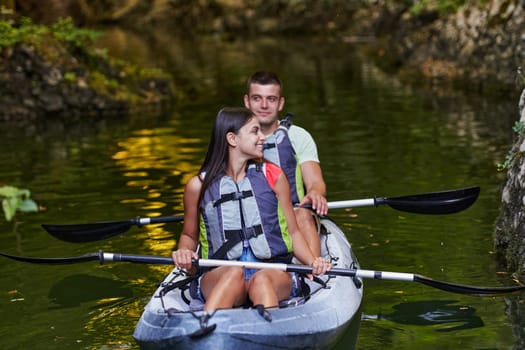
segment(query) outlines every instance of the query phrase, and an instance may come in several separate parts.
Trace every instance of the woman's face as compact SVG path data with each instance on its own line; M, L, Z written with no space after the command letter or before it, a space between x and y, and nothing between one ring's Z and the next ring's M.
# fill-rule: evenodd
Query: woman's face
M261 131L260 125L256 117L254 115L244 126L240 128L238 133L236 135L238 142L238 146L241 152L242 152L251 158L263 158L263 148L265 137Z

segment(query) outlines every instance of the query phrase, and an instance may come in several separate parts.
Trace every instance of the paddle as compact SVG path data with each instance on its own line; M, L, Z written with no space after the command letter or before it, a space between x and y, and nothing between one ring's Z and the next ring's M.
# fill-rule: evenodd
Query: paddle
M184 220L184 216L167 216L165 217L137 217L133 219L124 221L111 221L80 224L68 224L64 225L56 224L42 224L42 226L48 233L61 240L76 243L81 243L101 240L115 236L125 232L135 225L139 227L145 225L158 223L179 222Z
M328 202L329 209L334 209L354 207L387 205L397 210L408 212L424 214L446 214L455 213L466 209L472 205L476 200L480 191L480 187L470 187L466 188L444 191L389 198L377 198L352 200L344 201ZM100 240L121 234L128 230L134 225L140 226L148 224L157 223L176 222L183 221L183 216L177 216L173 217L138 218L126 221L114 221L80 224L66 224L62 225L50 224L43 224L42 227L50 234L61 240L76 243L81 243Z
M388 198L382 198L376 197L369 199L354 200L331 202L328 203L329 209L333 209L353 207L387 205L394 209L407 212L423 214L449 214L459 212L468 208L476 201L480 191L480 187L469 187L465 188L445 191L403 196Z
M494 287L472 286L434 280L418 274L355 269L333 268L326 275L403 281L414 282L418 282L434 288L454 293L484 296L497 296L520 292L525 290L525 285L518 285L506 287ZM106 262L128 262L146 264L157 264L172 265L174 261L169 257L148 256L140 255L129 255L114 253L105 253L100 251L98 252L75 257L57 258L44 258L17 256L0 252L1 255L7 258L19 261L38 264L71 264L97 260L102 264ZM311 266L276 263L248 262L206 259L194 260L194 266L203 267L235 266L253 269L274 269L282 271L302 273L307 274L312 273Z

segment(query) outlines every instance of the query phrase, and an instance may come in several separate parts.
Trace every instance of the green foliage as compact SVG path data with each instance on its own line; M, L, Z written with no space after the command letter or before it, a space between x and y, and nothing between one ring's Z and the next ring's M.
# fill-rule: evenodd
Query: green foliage
M498 171L501 171L509 169L516 159L522 156L522 152L520 151L515 152L517 151L510 150L512 151L509 151L503 163L498 163L497 166ZM525 124L521 121L516 121L513 127L512 128L515 133L519 136L523 135L523 134L525 130Z
M413 14L418 15L425 11L437 11L440 15L444 15L457 12L459 8L465 4L467 0L416 0L410 9Z
M56 23L51 26L52 33L55 38L64 43L70 44L76 47L80 47L87 46L93 43L100 37L101 33L93 30L77 28L74 24L71 18L67 18L60 20Z
M30 18L22 18L15 24L10 21L0 21L0 53L9 48L16 48L17 43L31 46L38 55L51 64L60 67L63 75L63 81L69 84L81 84L95 90L97 94L106 95L109 99L124 101L133 105L160 101L163 96L157 91L149 94L147 86L144 82L148 79L169 81L170 77L158 71L141 69L129 63L111 58L105 50L97 50L90 47L102 33L88 29L76 28L71 18L61 19L54 24L48 26L33 24ZM34 80L32 84L38 84Z
M75 82L77 78L76 74L73 72L66 72L64 75L64 80L67 81L71 82Z
M497 166L497 170L500 171L508 170L513 163L515 159L516 155L514 152L510 151L507 155L504 162L503 163L499 163L495 166Z
M17 43L24 42L34 43L37 40L48 33L48 29L44 26L36 25L32 24L32 21L28 18L22 18L20 22L18 27L13 26L12 22L6 21L0 21L0 48L9 47L16 45Z
M513 127L512 128L515 133L520 134L525 130L525 124L521 121L516 121Z
M35 44L40 41L44 40L46 36L51 36L64 44L70 45L74 47L82 47L93 43L101 34L96 31L85 29L76 28L70 18L62 19L50 26L38 25L33 23L30 18L22 17L17 25L9 21L0 21L0 49L14 46L19 43L24 43Z
M6 220L11 221L14 217L17 210L23 212L38 212L38 207L36 203L30 198L30 191L26 189L19 189L15 187L9 186L0 187L0 198L2 198L2 206Z

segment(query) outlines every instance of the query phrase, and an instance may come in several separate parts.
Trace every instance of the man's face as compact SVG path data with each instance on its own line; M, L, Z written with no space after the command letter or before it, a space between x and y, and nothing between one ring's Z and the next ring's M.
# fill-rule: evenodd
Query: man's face
M284 97L280 97L280 89L279 85L271 84L267 85L251 84L249 90L248 94L244 96L244 101L245 107L251 110L255 115L263 128L275 125L278 118L278 114L282 109L284 105Z

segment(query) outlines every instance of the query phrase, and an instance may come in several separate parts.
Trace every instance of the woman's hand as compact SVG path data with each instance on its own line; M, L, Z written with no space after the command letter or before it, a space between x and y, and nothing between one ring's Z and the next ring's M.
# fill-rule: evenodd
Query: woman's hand
M332 266L330 262L326 259L322 257L316 257L312 264L312 274L315 275L322 275L332 268Z
M176 267L186 270L188 273L192 274L196 272L196 268L192 265L192 261L199 258L198 254L194 251L187 249L179 249L172 252L172 258Z

